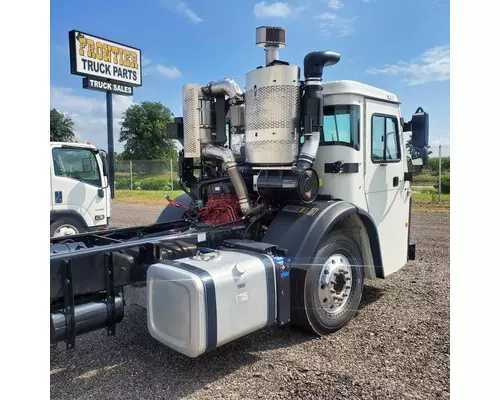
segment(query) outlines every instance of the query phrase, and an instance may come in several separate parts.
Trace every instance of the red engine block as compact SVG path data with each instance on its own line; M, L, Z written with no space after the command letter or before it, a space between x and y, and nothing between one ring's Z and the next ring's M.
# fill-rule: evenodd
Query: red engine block
M238 212L238 197L233 194L213 194L208 196L208 200L205 205L205 206L200 209L199 214L202 221L212 225L216 225L230 222L239 219Z

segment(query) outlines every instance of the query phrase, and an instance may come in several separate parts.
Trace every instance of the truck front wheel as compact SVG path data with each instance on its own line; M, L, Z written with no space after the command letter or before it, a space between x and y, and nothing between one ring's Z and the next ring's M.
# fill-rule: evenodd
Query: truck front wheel
M75 219L67 217L62 218L64 219L57 220L52 223L50 227L50 237L58 237L65 236L74 235L85 232L84 226L80 222Z
M293 314L291 322L319 335L327 335L338 330L348 323L358 310L362 295L364 280L364 270L361 252L356 241L346 234L338 232L334 232L325 238L321 244L312 264L301 278L297 279L295 287L295 296L303 296Z

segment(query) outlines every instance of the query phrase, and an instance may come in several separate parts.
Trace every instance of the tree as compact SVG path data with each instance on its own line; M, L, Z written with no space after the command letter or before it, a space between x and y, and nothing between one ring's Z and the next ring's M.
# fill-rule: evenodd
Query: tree
M407 148L410 152L412 148L411 135L409 135L409 137L407 141L406 142L406 146L405 144L406 150Z
M72 142L76 139L73 131L73 121L69 118L60 113L54 108L50 110L50 141L68 142Z
M166 123L173 121L173 115L170 109L158 102L149 102L145 101L139 105L135 104L131 106L126 110L122 119L119 142L125 142L123 155L123 159L132 160L151 160L176 159L177 153L175 146L172 140L167 139L166 132Z

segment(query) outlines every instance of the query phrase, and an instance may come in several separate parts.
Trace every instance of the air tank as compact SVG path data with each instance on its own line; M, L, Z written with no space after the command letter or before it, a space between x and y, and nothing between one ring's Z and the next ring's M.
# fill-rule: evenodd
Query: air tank
M245 95L245 154L247 163L258 166L284 166L289 165L296 161L298 151L300 124L300 67L292 66L279 60L278 48L285 46L285 36L283 28L261 27L257 30L257 45L264 47L266 51L266 66L252 71L246 74L245 81L246 90Z

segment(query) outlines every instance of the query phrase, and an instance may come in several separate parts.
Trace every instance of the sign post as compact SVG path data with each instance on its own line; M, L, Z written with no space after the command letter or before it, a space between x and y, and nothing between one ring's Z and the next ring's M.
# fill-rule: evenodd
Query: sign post
M111 197L113 200L115 193L115 165L114 148L113 125L113 115L112 92L107 90L106 95L107 121L107 130L108 150L108 154L110 154L109 161L109 181Z
M110 187L111 198L115 198L115 168L113 122L113 109L112 98L113 94L129 96L133 95L133 88L142 86L142 65L141 50L79 31L73 30L69 32L70 60L71 74L83 76L82 85L84 89L106 92L107 126L107 130L109 169L108 183Z

